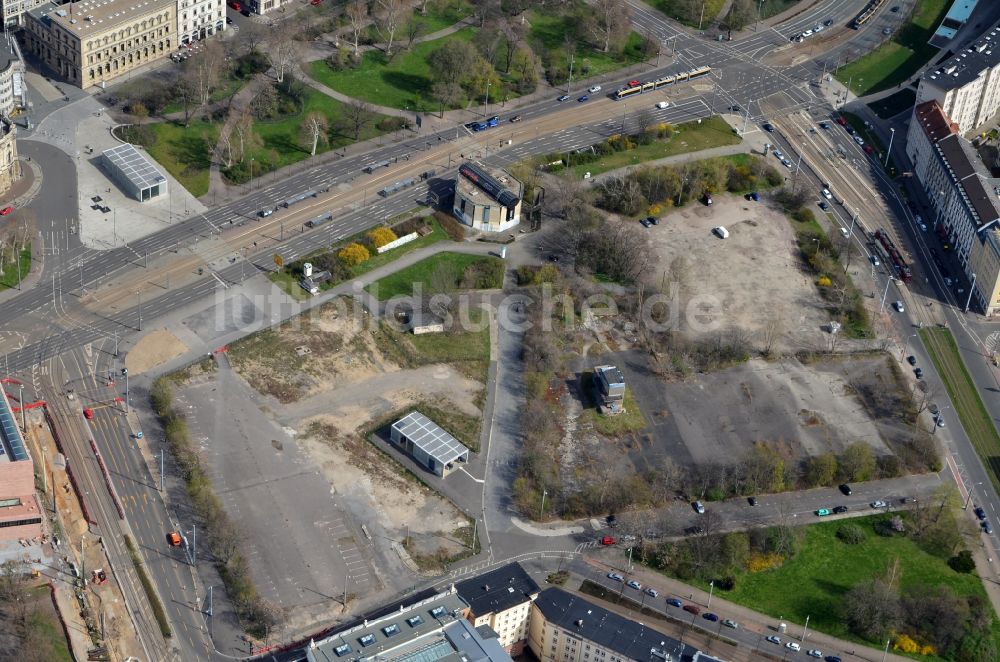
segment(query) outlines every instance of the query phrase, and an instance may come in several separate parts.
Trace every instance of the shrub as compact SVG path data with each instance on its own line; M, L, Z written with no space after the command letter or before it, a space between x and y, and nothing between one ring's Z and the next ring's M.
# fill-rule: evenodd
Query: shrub
M816 222L815 216L811 210L803 207L794 212L793 217L796 221L806 224L812 224Z
M864 531L860 526L853 524L848 524L839 528L836 533L837 538L846 544L854 545L862 543L866 538Z
M389 116L379 121L376 125L377 129L383 132L391 132L401 130L408 127L408 122L405 118L393 116Z
M421 216L415 216L393 226L390 228L397 237L417 232L422 228L427 226L427 220Z
M731 591L735 589L736 584L736 580L734 576L729 575L715 581L715 586L722 590Z
M758 573L779 567L784 563L785 557L774 552L752 554L747 563L747 570L752 573Z
M397 235L390 229L386 227L379 227L369 231L366 235L371 245L376 248L379 248L395 241L398 239Z
M975 569L975 563L970 550L963 550L956 555L948 559L947 563L955 572L966 574L973 572Z
M349 266L355 266L364 262L370 258L370 254L367 248L360 244L355 242L338 251L338 258Z
M465 226L450 214L438 211L433 214L438 221L442 228L449 236L454 241L464 241L465 237Z
M927 656L936 654L936 649L930 645L921 645L906 634L899 634L893 642L893 649L912 654L917 654Z

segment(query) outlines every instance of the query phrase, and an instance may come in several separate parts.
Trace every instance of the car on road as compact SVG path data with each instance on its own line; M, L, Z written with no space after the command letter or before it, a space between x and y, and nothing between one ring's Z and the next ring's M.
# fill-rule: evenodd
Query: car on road
M512 123L514 123L522 121L522 119L521 115L513 115L515 116L511 117L509 121Z
M824 27L825 26L828 27L832 25L834 21L832 19L828 19L823 22Z
M988 520L984 520L981 522L981 526L984 532L985 533L989 535L993 532L990 524Z
M669 102L665 101L660 101L655 104L656 109L665 109L669 106Z
M620 574L615 572L610 572L612 573L608 573L607 578L616 581L620 582L624 581L624 577Z
M577 98L578 103L579 102L585 102L589 100L589 96L587 95L583 95Z
M836 122L842 126L847 126L847 119L842 116L838 115L835 119Z
M275 210L271 209L262 209L258 212L260 217L267 217L273 214Z
M649 587L647 588L646 588L644 592L648 595L654 598L658 597L658 593L655 588Z
M783 159L782 160L782 164L786 167L790 169L791 169L792 165L792 163L789 159L785 158Z
M841 492L843 494L847 496L852 496L852 489L849 484L842 484L837 487Z
M629 580L626 585L637 590L641 590L643 588L642 587L641 583L635 580Z
M909 355L906 360L911 366L915 366L917 362L917 358L913 355Z
M974 507L974 513L979 520L985 520L987 516L985 510L979 506Z
M946 427L945 418L939 413L934 416L934 422L936 423L937 427L942 428Z
M774 128L772 124L768 122L765 122L762 126L763 129L769 133L774 131Z
M610 546L615 544L615 538L611 536L603 536L600 540L600 544L603 546Z
M771 636L766 637L766 641L767 641L774 644L780 645L781 641L780 637L773 635L769 635Z
M890 12L894 13L898 13L900 10L900 6L898 5L894 5L896 6L891 7Z
M801 647L799 643L795 642L789 642L784 645L788 649L796 652L800 651Z
M848 237L850 233L848 229L849 228L843 227L841 226L839 229L841 233L844 237Z
M810 649L810 650L806 652L809 657L818 658L822 658L823 656L822 652L817 649Z
M880 266L880 261L877 255L871 255L870 257L872 264L876 267Z
M667 604L681 609L684 605L682 601L678 599L674 598L668 598L666 601Z
M630 87L636 87L640 85L641 84L639 80L633 79L628 82L627 86Z
M569 99L570 98L569 95L563 95L559 97L558 97L557 101L559 102L563 102Z
M697 513L701 514L705 514L705 508L703 503L699 500L694 502L692 506Z
M601 91L601 86L597 85L590 87L588 90L589 93L593 94Z
M887 507L887 503L882 500L877 500L870 503L870 507L874 509L885 508Z
M182 539L179 533L175 531L171 531L166 534L167 541L170 546L181 546L182 542Z
M748 502L750 506L754 507L758 505L758 501L756 497L752 496L748 498Z
M722 621L722 625L734 629L738 629L738 623L731 619L725 619Z
M864 146L865 142L863 138L859 135L855 134L853 137L854 141L860 146Z
M848 506L841 505L833 508L832 512L835 514L841 514L848 511L849 510Z
M893 305L896 310L901 313L905 310L903 302L899 300L896 300Z
M818 124L821 128L829 130L829 123L825 121L820 121Z
M821 516L819 517L827 516L831 514L830 510L826 508L821 508L815 511L816 516Z
M829 205L824 201L820 201L818 204L821 210L825 211L829 210Z
M914 371L914 375L918 380L923 378L923 373L922 368L917 367Z
M92 409L88 408L84 408L83 410L83 414L86 420L93 420L94 416L94 413Z
M688 604L683 606L683 610L693 614L697 615L701 613L701 608L696 605Z
M144 438L144 433L140 430L138 431L137 431L132 435L135 439L139 440Z
M4 216L8 215L14 211L14 207L12 206L7 206L0 209L0 215Z
M827 188L823 188L821 192L824 198L828 200L832 199L832 194Z
M738 105L733 105L728 108L732 112L741 112L741 107Z
M718 622L719 618L716 614L712 613L705 613L702 617L706 620L714 622Z

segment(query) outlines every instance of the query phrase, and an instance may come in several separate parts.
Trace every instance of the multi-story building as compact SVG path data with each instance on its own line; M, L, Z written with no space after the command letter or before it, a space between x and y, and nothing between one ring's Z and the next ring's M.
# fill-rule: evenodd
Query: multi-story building
M26 12L40 4L43 0L4 0L0 6L3 13L2 17L3 23L8 29L23 24L23 17Z
M177 0L86 0L62 5L49 2L28 11L25 22L25 48L36 55L68 82L82 88L90 87L121 76L136 68L166 57L177 47Z
M21 109L27 107L27 89L25 85L24 74L25 70L23 60L13 31L5 31L0 40L0 115L11 116Z
M972 286L972 301L989 316L1000 310L997 293L1000 289L1000 254L995 251L1000 244L996 236L997 224L1000 220L1000 180L992 178L972 144L957 132L949 117L935 100L916 106L908 131L907 153L913 165L914 175L920 180L936 217L926 220L933 223L936 231L953 249Z
M16 138L16 127L6 117L0 116L0 196L9 191L15 181L20 178L21 174L18 158Z
M225 29L225 4L223 0L177 0L177 16L179 41L183 44L202 39Z
M41 509L35 493L34 473L32 460L26 448L8 399L5 392L0 388L0 540L31 539L40 535L42 531Z
M917 92L917 105L932 100L938 102L944 111L958 126L962 134L978 129L1000 111L1000 23L996 23L991 30L973 44L957 53L946 62L922 75Z
M455 193L453 207L453 215L463 223L477 230L488 232L499 232L507 230L519 223L522 200L522 184L506 173L498 170L490 170L481 163L466 162L461 165L455 184Z
M532 605L528 643L531 650L540 662L675 662L702 659L700 652L644 624L622 617L578 596L558 588L550 588L540 593Z
M431 596L413 603L381 610L321 640L311 642L306 651L306 659L310 662L511 662L511 656L504 651L494 633L487 627L475 627L463 617L468 607L452 587L449 591Z
M474 578L456 584L457 593L469 606L467 618L475 626L489 626L498 636L501 646L512 655L521 655L526 642L532 601L538 596L539 588L519 563L511 563Z
M241 6L245 7L250 11L262 15L278 9L287 4L289 0L240 0Z

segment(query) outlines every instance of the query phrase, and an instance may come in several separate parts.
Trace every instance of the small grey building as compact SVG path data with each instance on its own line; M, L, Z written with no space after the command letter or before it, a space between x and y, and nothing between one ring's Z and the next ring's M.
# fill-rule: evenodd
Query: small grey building
M617 367L609 365L595 366L595 380L599 398L600 407L604 413L618 414L624 411L625 380L623 374Z
M141 202L163 195L167 193L167 180L163 173L131 144L125 143L102 152L102 163L111 177L128 195Z
M469 458L469 449L448 433L418 411L413 411L391 425L390 440L396 447L408 454L419 464L438 476L445 477L454 469L456 462L467 462Z

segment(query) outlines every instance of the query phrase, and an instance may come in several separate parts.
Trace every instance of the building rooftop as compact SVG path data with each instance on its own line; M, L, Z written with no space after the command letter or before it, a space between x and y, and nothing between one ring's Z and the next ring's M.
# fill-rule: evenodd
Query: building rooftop
M420 412L414 411L392 424L392 428L397 430L417 447L442 464L447 465L468 454L468 448Z
M453 590L452 592L436 595L412 605L393 610L375 620L366 620L359 624L340 631L318 642L312 642L306 651L308 659L315 662L368 662L374 660L381 662L509 662L511 658L493 637L486 638L462 616L467 606Z
M176 8L176 0L85 0L81 2L70 2L62 5L51 2L41 5L27 12L39 21L50 21L59 25L80 37L104 32L125 23L133 22L137 16L141 16L157 10L170 10Z
M520 564L515 562L506 565L479 576L460 582L456 586L457 593L470 607L474 616L505 611L530 600L539 593L539 588Z
M464 189L466 193L474 194L477 189L482 191L501 205L508 208L514 208L520 200L521 183L501 171L490 172L482 163L465 162L460 166L459 171L458 185ZM517 192L512 191L509 187L517 188Z
M5 392L0 395L0 462L25 461L29 459L21 433L17 426L14 413Z
M936 31L931 40L932 44L941 48L956 35L959 29L967 22L978 3L978 0L955 0L941 24Z
M19 61L18 54L13 43L15 36L13 31L5 31L3 36L0 40L0 71L5 71L11 64Z
M978 77L984 70L997 66L1000 62L1000 21L993 26L991 30L971 45L963 49L937 68L926 72L921 79L939 88L947 90L962 87Z
M621 370L615 366L607 365L603 365L594 367L595 372L609 385L625 385L625 379Z
M975 214L978 228L1000 219L1000 180L991 177L972 144L959 135L953 135L941 140L937 143L937 149L948 165L949 172L961 187L966 203Z
M567 591L553 587L542 592L534 603L548 621L565 630L615 652L624 657L644 662L664 662L669 654L674 661L682 659L690 659L697 653L695 649L641 623L620 616Z
M132 144L124 143L104 151L103 155L139 189L143 189L151 187L166 181L164 175L143 155Z
M936 100L932 100L915 106L913 118L918 122L932 145L949 135L959 133L959 126L950 120Z

